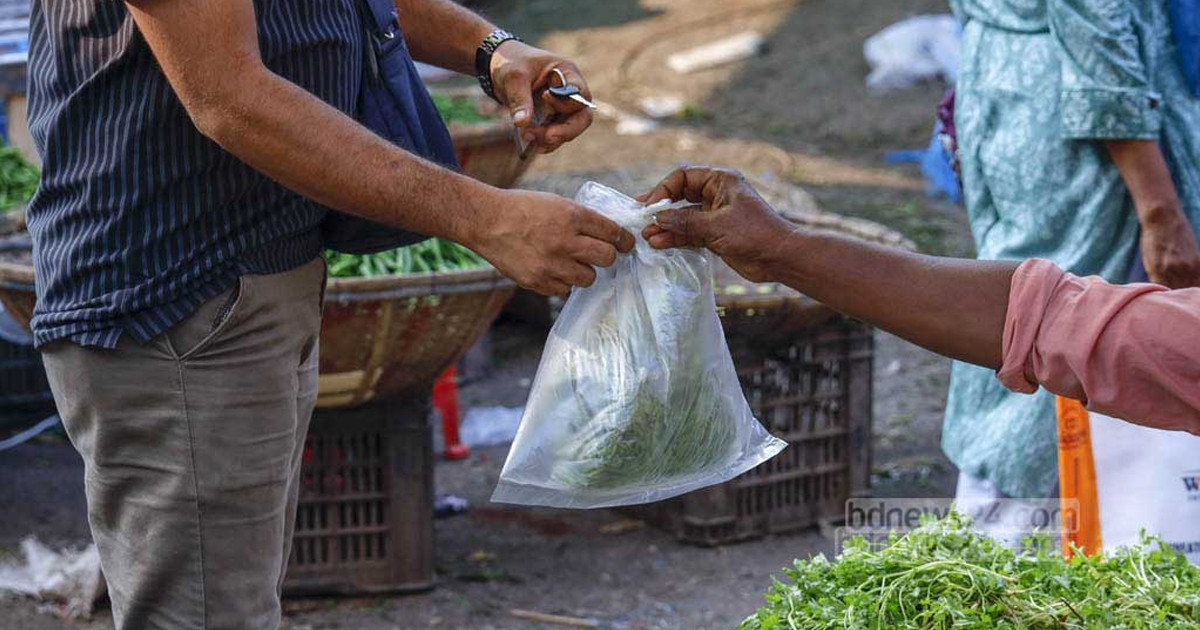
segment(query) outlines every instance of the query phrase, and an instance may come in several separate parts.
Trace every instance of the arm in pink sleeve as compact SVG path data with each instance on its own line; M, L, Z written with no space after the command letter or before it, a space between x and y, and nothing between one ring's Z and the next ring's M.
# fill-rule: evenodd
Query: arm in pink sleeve
M1003 336L1003 365L996 375L1008 389L1032 394L1039 385L1054 393L1084 401L1091 410L1147 426L1200 434L1200 289L1171 290L1152 284L1112 285L1096 277L1081 278L1066 273L1046 260L1030 260L1020 266L1013 275Z

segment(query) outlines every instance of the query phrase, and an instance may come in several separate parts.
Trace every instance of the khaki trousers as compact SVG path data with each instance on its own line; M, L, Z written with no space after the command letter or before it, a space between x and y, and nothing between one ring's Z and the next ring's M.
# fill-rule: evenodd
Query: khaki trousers
M43 358L56 402L70 439L84 459L89 520L109 589L117 629L278 629L281 620L280 591L290 549L304 440L317 395L319 329L325 266L320 259L288 272L266 276L244 275L235 289L207 302L194 315L144 346L125 336L115 350L86 348L66 341L49 344Z

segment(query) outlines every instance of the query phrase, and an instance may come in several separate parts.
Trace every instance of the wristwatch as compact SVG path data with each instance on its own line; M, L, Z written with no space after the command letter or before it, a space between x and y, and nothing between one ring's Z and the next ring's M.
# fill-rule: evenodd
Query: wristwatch
M523 41L520 37L502 29L496 29L489 34L477 48L475 59L475 66L478 80L484 92L490 97L498 101L491 75L491 60L496 49L505 42L510 40Z

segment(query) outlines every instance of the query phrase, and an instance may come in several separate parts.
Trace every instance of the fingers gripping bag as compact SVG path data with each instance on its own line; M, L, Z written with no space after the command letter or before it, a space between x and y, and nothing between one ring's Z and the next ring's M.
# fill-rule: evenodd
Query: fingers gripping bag
M731 479L778 454L787 444L769 434L755 419L743 395L716 311L710 253L691 249L654 250L639 236L634 250L605 269L598 269L594 285L573 290L549 335L521 423L491 500L496 502L572 508L594 508L654 502ZM590 181L579 190L576 201L601 213L637 235L652 221L653 214L669 205L645 206L616 191Z

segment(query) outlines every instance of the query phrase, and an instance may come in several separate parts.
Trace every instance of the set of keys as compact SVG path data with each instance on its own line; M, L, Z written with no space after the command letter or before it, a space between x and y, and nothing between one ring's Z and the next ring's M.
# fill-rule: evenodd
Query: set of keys
M554 68L553 71L558 77L560 81L560 85L547 87L547 91L553 96L560 99L568 99L573 100L591 109L597 109L597 106L586 98L582 96L580 89L576 86L569 83L561 70Z
M552 71L558 77L559 85L550 85L543 90L560 100L572 100L591 109L597 109L596 105L583 96L578 86L570 84L561 70L555 67ZM532 126L542 126L553 113L548 111L543 103L539 93L534 100L534 112ZM514 137L522 160L527 159L533 148L531 144L525 142L521 135L520 130L514 127Z

